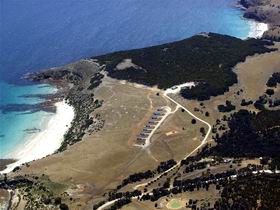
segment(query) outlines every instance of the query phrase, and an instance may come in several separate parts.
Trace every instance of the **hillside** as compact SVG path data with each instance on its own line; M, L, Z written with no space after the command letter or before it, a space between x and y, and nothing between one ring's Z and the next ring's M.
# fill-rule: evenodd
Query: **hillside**
M240 3L245 9L244 17L246 18L253 19L257 21L264 22L269 24L269 30L266 31L263 36L264 38L271 39L276 41L280 41L280 28L279 24L280 14L280 1L276 0L240 0Z
M272 50L265 47L266 42L259 40L251 39L243 41L244 40L228 36L211 33L205 34L197 35L187 39L167 44L140 49L120 52L94 57L100 64L106 64L106 69L111 77L115 78L143 84L150 86L157 86L164 89L180 84L192 81L197 83L196 87L183 91L182 94L185 98L190 99L206 100L211 96L220 95L227 91L230 86L237 82L236 74L231 70L237 63L245 60L246 56L253 55L257 53L264 53Z

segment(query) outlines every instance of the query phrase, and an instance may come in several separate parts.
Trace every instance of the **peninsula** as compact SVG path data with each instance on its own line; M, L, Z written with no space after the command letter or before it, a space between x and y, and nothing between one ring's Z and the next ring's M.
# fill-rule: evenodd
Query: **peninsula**
M239 39L231 36L214 33L201 33L186 39L159 45L90 57L64 66L27 74L24 78L36 82L50 84L60 90L52 96L52 105L62 100L74 109L75 114L60 145L54 154L18 165L9 173L0 174L0 202L9 209L92 209L96 210L201 209L216 210L233 209L263 209L276 210L280 208L279 196L280 192L280 101L280 47L279 36L280 6L278 0L240 0L245 17L269 24L269 30L265 32L262 38ZM6 160L8 164L13 164L15 160ZM32 128L31 132L38 131Z

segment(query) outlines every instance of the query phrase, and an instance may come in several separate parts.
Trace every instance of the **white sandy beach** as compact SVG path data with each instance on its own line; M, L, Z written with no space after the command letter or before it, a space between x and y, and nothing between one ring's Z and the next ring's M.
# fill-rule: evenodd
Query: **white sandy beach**
M249 38L261 38L264 32L268 30L268 24L254 21L253 20L249 20L250 27L250 31L248 37Z
M18 161L9 165L6 169L0 172L1 173L7 173L12 171L15 167L27 162L42 158L55 152L60 146L63 139L64 135L69 127L74 117L74 109L63 101L55 104L57 108L57 112L53 115L46 124L45 129L38 133L33 135L26 143L17 149L11 154L9 158L17 159ZM261 38L264 32L268 30L268 24L254 21L255 20L248 20L250 27L250 32L246 38ZM182 85L178 85L179 89L175 88L173 90L174 92L178 91L183 85L188 86L194 86L194 83L187 83Z
M15 167L27 162L38 159L42 158L55 152L60 146L63 139L64 135L69 127L74 117L74 109L69 105L63 101L64 102L59 102L55 104L57 110L55 114L51 117L47 123L46 128L40 132L36 134L22 146L16 150L12 155L11 153L11 158L17 159L18 161L7 166L5 170L1 171L0 173L8 173L12 171Z

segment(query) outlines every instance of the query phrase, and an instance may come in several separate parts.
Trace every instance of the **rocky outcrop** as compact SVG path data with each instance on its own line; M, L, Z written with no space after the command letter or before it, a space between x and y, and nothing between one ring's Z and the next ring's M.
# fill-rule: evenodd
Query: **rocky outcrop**
M100 73L102 69L99 65L92 60L81 60L81 61L61 67L51 69L26 75L25 79L38 82L49 83L58 87L63 94L59 94L75 109L75 116L67 132L64 136L64 140L58 151L63 151L70 145L82 140L83 136L100 130L104 126L104 121L100 115L93 113L98 107L102 106L103 101L98 100L94 96L95 89L100 85L104 76Z
M266 16L263 14L259 14L255 11L247 11L244 15L245 18L249 19L253 19L259 22L264 22L266 20Z
M240 0L239 2L242 7L245 8L244 17L246 18L255 20L261 22L268 23L270 27L269 26L269 30L264 33L263 37L267 39L270 39L275 41L279 41L280 39L280 1L276 0Z
M73 72L66 68L67 69L62 68L62 69L49 70L41 72L34 73L28 74L25 77L26 79L34 81L39 81L39 82L52 80L56 81L60 80L70 82L76 84L77 84L82 80L82 76L81 73Z
M263 34L263 38L272 40L277 41L279 42L280 40L280 25L278 26L271 26L268 31L267 31Z
M239 2L244 8L248 8L254 6L261 5L262 4L262 0L240 0Z

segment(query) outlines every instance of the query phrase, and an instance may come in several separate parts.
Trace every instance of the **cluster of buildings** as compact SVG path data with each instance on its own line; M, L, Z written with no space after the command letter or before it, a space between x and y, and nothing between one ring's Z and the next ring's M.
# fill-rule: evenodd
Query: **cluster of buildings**
M137 142L142 143L140 144L145 144L146 139L147 139L152 131L156 126L162 118L166 113L166 108L164 107L159 107L152 115L148 122L146 124L141 132L137 137Z

